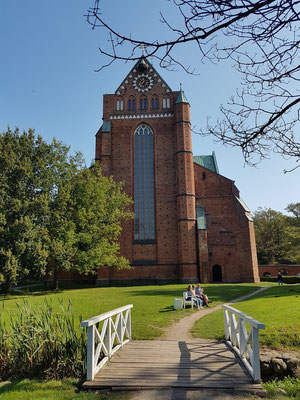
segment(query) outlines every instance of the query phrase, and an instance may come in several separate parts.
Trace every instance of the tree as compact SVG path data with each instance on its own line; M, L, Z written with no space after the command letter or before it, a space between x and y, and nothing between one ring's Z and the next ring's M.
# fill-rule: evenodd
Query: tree
M131 215L127 208L131 201L121 190L122 185L116 183L110 178L102 177L99 168L95 167L93 172L83 167L83 161L80 153L70 156L68 147L54 140L48 145L40 136L36 137L33 130L20 134L18 128L13 132L9 129L0 135L0 282L4 291L8 291L22 279L27 276L42 278L51 266L54 271L53 278L57 281L57 271L75 269L83 273L95 272L101 265L115 265L121 267L128 265L127 260L118 256L118 246L117 237L120 232L122 220Z
M50 205L56 196L58 187L82 167L82 159L80 155L68 156L69 148L54 140L51 144L47 144L40 136L35 136L33 129L20 135L18 128L13 131L9 130L4 133L0 134L0 283L5 291L9 291L19 281L26 276L40 277L45 274L49 256L49 245L46 221L50 212Z
M64 270L76 270L83 274L95 274L100 266L115 266L119 268L129 267L128 260L118 255L119 247L118 237L121 231L121 223L133 215L128 208L132 201L122 190L122 183L117 183L110 177L102 176L100 167L96 164L92 170L84 169L71 180L68 185L59 188L57 195L51 206L51 212L48 225L50 254L52 258L53 278L54 287L56 287L58 272Z
M279 260L283 256L285 248L287 244L285 218L283 214L269 208L259 208L254 214L254 218L255 233L257 246L258 258L260 263L273 264Z
M241 147L246 163L253 164L267 156L273 151L289 157L293 157L298 163L300 156L300 145L294 133L294 128L299 119L298 109L300 100L297 85L299 78L299 43L297 32L299 17L299 0L236 0L232 1L222 0L172 0L174 12L178 12L181 18L181 23L175 26L161 12L161 21L169 30L170 36L148 40L144 37L136 37L119 32L117 28L107 23L102 13L102 2L95 0L87 13L87 21L93 28L102 28L104 33L99 50L109 61L99 69L111 65L115 60L134 61L139 59L139 52L141 45L145 50L145 55L156 58L162 68L182 67L187 73L195 73L195 69L186 64L186 53L184 60L179 59L176 49L181 46L189 46L190 54L194 54L194 47L198 50L203 61L208 60L218 62L227 59L232 60L234 66L242 76L242 88L229 100L228 105L219 107L223 116L212 124L208 121L206 128L201 129L201 134L212 134L225 144Z
M297 217L290 217L269 208L259 208L254 214L254 223L259 263L263 264L286 263L296 263L300 262L300 227L299 220L297 221ZM286 209L293 209L297 205L291 204Z
M289 246L287 253L287 258L293 263L300 264L300 202L296 203L292 203L288 205L286 209L293 216L286 216L287 224L287 235Z

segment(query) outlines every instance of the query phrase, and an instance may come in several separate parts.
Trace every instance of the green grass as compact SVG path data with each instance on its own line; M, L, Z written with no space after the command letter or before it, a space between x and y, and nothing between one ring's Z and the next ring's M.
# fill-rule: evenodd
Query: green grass
M90 318L97 315L127 304L133 304L132 317L132 335L134 339L152 339L160 336L163 332L163 328L169 325L173 322L195 311L189 309L173 311L173 302L175 297L182 298L182 292L186 289L186 285L174 284L176 285L164 285L142 286L99 288L91 287L79 287L72 289L66 289L58 292L35 289L30 292L20 292L13 295L5 296L0 296L0 311L1 319L8 322L10 317L14 315L17 311L17 303L20 304L24 300L29 298L32 303L38 305L43 304L45 297L49 300L51 300L54 307L59 313L60 307L59 301L63 301L67 304L70 298L75 318L80 316L84 319ZM204 285L205 291L213 302L212 306L219 304L252 292L257 289L258 284L234 284Z
M275 349L284 349L299 350L300 346L300 284L290 286L275 286L261 293L254 297L242 302L234 304L233 307L247 314L265 324L266 328L260 331L260 342L262 346ZM196 322L192 330L193 337L198 337L212 339L221 339L224 337L223 318L223 311L221 310L209 315Z
M6 382L0 384L0 394L1 400L48 400L92 400L128 400L131 396L125 393L97 394L89 392L77 392L77 381L70 379L62 381L54 381L42 382L31 380L16 381L12 383Z
M262 383L263 388L267 391L268 398L279 399L285 399L283 400L292 399L300 399L300 379L288 377L285 376L283 380L277 380L277 379L268 382ZM282 394L278 394L278 390L283 391Z

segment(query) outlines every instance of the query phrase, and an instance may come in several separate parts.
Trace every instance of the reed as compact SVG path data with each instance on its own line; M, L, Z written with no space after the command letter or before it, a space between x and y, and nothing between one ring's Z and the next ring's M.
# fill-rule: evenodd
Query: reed
M27 378L46 379L62 379L68 377L75 377L80 378L85 374L86 366L86 334L85 330L78 329L79 321L75 324L71 301L70 300L66 306L61 300L59 312L54 312L52 304L49 300L45 299L41 306L34 305L25 299L15 315L11 316L8 328L0 321L0 372L2 380Z

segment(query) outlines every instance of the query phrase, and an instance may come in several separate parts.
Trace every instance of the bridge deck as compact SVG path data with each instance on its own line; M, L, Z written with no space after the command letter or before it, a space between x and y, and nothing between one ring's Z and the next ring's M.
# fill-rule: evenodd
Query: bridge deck
M173 388L205 388L243 390L260 386L261 385L252 385L252 378L240 363L238 357L222 342L199 339L191 339L186 342L173 340L157 341L132 341L127 344L114 355L109 363L100 370L93 381L86 381L83 387L91 389L102 389L106 388L117 389Z

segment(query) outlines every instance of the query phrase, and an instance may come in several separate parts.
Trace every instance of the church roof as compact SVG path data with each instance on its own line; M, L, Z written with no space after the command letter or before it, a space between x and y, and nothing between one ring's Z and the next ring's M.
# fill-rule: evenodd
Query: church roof
M104 132L110 132L111 130L111 122L109 121L103 121L103 126L102 124L101 131Z
M175 103L177 104L178 103L189 103L185 95L183 90L182 89L181 87L180 90L180 91L178 95L177 99Z
M117 89L115 93L118 95L122 94L122 91L124 91L128 85L130 81L135 85L136 79L137 74L143 77L148 77L150 80L150 89L156 81L164 88L166 92L171 92L172 90L166 82L160 75L149 61L148 59L142 56L131 69L130 71L122 82ZM150 90L148 89L144 90L136 86L135 87L137 91L142 93L145 91Z
M215 154L215 152L213 152L212 155L203 155L195 156L193 157L193 161L197 164L206 168L218 174L219 174L219 171Z

